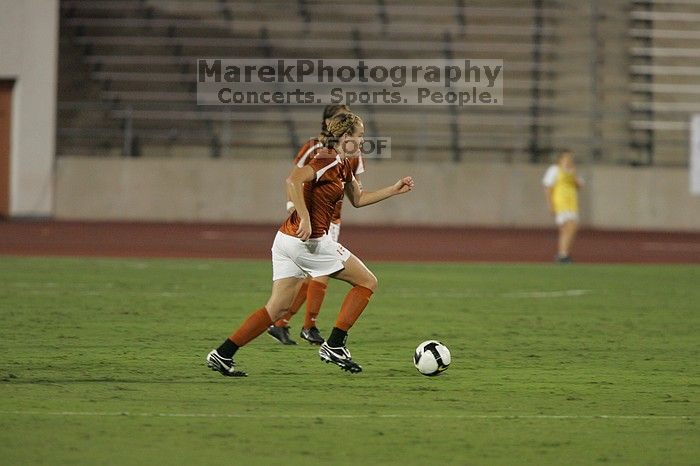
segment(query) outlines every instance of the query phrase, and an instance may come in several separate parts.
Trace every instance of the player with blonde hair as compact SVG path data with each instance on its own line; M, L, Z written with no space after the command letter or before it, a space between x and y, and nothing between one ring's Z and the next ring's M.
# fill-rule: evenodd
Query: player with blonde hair
M297 345L289 336L289 322L306 301L305 317L299 336L312 344L320 345L324 342L316 323L326 292L326 285L308 278L300 284L299 289L286 314L268 328L267 333L281 343L287 345ZM308 164L313 158L317 150L324 146L320 141L320 139L332 117L350 113L350 108L346 105L329 105L324 108L321 124L321 135L306 142L298 152L293 162L295 166L302 167ZM329 228L329 234L337 242L339 241L342 205L342 199L337 202ZM348 158L356 180L361 185L358 175L364 172L364 163L361 155L356 155ZM294 204L287 195L287 211L291 214L294 209Z
M363 207L412 190L414 183L411 177L403 177L394 184L373 192L364 191L355 179L347 157L356 156L363 141L364 127L359 117L350 113L334 117L320 138L323 146L309 164L302 167L295 167L287 179L287 191L296 208L279 229L272 246L273 281L271 295L264 307L253 312L222 344L206 356L207 367L226 376L246 376L244 372L235 370L233 356L242 347L261 334L276 320L284 315L292 301L300 281L309 276L315 281L326 283L331 277L349 283L352 287L345 297L333 328L327 340L320 346L319 355L322 361L338 365L341 369L354 373L362 371L362 367L353 360L346 344L348 332L366 307L378 284L377 278L358 258L327 234L335 206L345 193L354 207Z

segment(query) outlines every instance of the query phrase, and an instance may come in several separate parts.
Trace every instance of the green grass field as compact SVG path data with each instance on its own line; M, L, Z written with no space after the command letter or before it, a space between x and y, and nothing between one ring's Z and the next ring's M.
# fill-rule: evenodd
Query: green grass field
M343 465L599 464L700 464L699 396L700 388L700 266L595 266L412 264L369 264L380 279L380 289L350 335L349 347L365 372L354 376L320 362L315 346L282 347L265 334L237 354L238 365L251 376L230 380L206 369L203 357L268 297L271 270L268 261L25 259L2 257L0 269L0 465L62 464ZM419 375L410 361L415 345L433 337L450 347L454 362L443 376L431 378ZM329 331L348 285L333 282L318 321L324 334ZM298 315L292 323L295 338L302 321Z

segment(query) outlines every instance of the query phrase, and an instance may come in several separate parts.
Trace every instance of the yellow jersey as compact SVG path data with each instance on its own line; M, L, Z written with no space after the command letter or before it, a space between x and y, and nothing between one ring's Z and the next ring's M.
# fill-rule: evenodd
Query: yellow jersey
M554 211L558 214L564 212L578 212L578 183L582 182L575 174L565 172L557 165L551 165L547 171L543 179L543 185L552 189L552 200Z

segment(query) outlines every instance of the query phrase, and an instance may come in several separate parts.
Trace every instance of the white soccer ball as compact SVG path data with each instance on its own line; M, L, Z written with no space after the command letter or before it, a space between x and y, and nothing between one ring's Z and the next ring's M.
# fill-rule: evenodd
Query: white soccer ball
M415 366L420 373L427 376L433 376L438 375L447 369L451 362L451 355L449 350L445 345L438 341L434 340L429 340L424 342L417 346L413 359Z

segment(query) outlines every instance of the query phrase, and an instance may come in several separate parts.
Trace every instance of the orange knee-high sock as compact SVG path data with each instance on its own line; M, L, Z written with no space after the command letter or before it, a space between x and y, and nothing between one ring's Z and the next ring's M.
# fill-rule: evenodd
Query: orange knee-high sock
M265 331L272 323L272 321L265 307L264 307L252 313L234 333L228 338L238 346L241 347L247 344Z
M316 321L322 304L325 297L327 286L325 283L312 280L311 281L308 287L305 319L303 327L308 329L316 326Z
M373 293L373 291L365 287L356 284L348 293L343 303L335 324L335 327L346 332L348 331L359 317L367 305Z
M298 311L307 298L308 281L306 279L302 284L299 290L287 312L282 318L275 322L274 326L280 327L284 327L288 326L290 320Z

